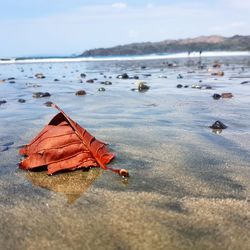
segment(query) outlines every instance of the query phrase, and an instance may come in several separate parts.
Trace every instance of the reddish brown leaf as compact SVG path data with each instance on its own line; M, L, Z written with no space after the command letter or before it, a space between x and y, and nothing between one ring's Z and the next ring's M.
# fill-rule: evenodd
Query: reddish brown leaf
M30 143L20 150L20 154L27 156L19 165L24 170L33 169L43 166L47 166L48 174L53 174L56 172L63 170L73 170L86 167L95 167L99 166L106 170L108 169L122 176L128 176L128 172L123 169L114 169L106 166L115 156L114 154L109 152L105 143L96 139L85 129L80 126L70 118L57 106L53 104L52 106L60 111L50 122Z

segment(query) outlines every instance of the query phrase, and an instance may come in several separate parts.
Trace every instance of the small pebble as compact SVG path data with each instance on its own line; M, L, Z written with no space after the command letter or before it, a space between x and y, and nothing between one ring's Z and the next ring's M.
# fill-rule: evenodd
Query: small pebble
M99 92L103 92L107 90L106 89L102 87L98 89Z
M75 95L79 96L83 96L86 95L86 94L85 90L80 90L76 92Z
M216 121L213 125L210 126L210 128L215 129L225 129L228 127L220 121Z
M21 103L25 103L27 101L24 99L18 99L18 102Z
M120 79L129 79L129 77L127 73L123 73L125 74L118 75L117 78Z
M38 79L44 79L45 77L42 73L38 73L34 75L36 76L35 77Z
M44 103L45 106L50 107L51 107L53 103L54 102L48 101Z
M233 96L233 94L231 93L222 93L221 96L223 98L232 98Z
M0 100L0 105L7 103L7 101L5 100Z
M51 96L50 93L46 92L35 92L34 94L33 92L33 97L36 98L50 97Z
M89 83L94 83L94 79L90 79L85 82Z
M215 94L214 93L212 97L214 98L212 99L219 100L221 97L221 95L216 93Z

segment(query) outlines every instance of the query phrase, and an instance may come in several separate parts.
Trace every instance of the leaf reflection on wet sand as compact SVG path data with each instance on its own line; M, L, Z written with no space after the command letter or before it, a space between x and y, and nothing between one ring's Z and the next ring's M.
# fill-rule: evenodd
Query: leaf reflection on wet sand
M61 173L51 176L47 175L47 171L29 171L26 173L26 177L34 186L38 186L55 192L62 193L65 195L69 204L72 204L85 193L95 180L100 177L102 170L97 168L92 168L88 171L79 171L81 170L61 174Z

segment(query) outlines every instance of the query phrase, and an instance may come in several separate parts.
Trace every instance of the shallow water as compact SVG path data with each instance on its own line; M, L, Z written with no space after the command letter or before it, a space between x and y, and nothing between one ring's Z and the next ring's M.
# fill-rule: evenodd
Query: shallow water
M177 67L167 67L164 60L123 62L52 63L0 65L0 80L15 77L15 83L0 82L0 99L8 102L0 106L0 215L0 245L8 249L100 249L248 249L250 242L249 170L250 154L250 84L240 84L244 81L250 81L250 57L203 58L205 69L198 69L196 60L179 59L175 61ZM118 155L110 166L128 169L131 176L128 180L123 179L111 172L93 169L88 172L78 171L48 177L45 172L25 172L16 167L19 161L18 148L31 140L56 113L54 109L44 106L45 101L53 101L59 106L73 119L98 138L110 144L110 149ZM121 80L115 76L125 72L132 76L137 75L149 84L150 88L147 92L130 91L135 87L133 79ZM219 60L225 73L224 77L215 77L209 72L214 60ZM215 120L220 120L229 127L220 134L214 134L209 127ZM234 98L214 100L211 96L215 93L233 92ZM51 92L51 97L38 99L32 97L32 92ZM213 89L192 89L192 84L210 85ZM87 92L87 96L76 96L75 92L81 88ZM37 79L33 76L41 71L46 79ZM80 73L84 73L88 76L80 84ZM108 80L113 84L107 87L99 83ZM176 88L177 84L190 85L188 88ZM99 78L92 84L85 81L93 78ZM98 92L99 87L104 87L106 92ZM18 103L19 98L25 99L26 103ZM181 72L183 79L176 79ZM158 78L163 74L168 78ZM145 74L153 75L146 78Z

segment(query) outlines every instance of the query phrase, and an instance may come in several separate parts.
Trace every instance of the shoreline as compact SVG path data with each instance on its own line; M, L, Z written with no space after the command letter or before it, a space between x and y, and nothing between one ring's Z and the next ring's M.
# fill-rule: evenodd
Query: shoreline
M0 64L22 64L45 63L55 63L78 62L93 62L116 61L127 61L146 60L146 61L150 60L173 59L199 58L201 56L202 58L211 57L223 57L246 56L250 56L250 51L222 51L210 52L206 51L208 52L202 52L202 55L198 52L194 52L189 54L185 52L185 53L168 54L162 55L155 54L138 56L118 56L108 57L110 56L104 57L76 57L78 58L72 57L73 58L68 57L62 58L63 57L57 58L49 58L29 59L25 59L17 60L13 58L9 60L0 60Z

